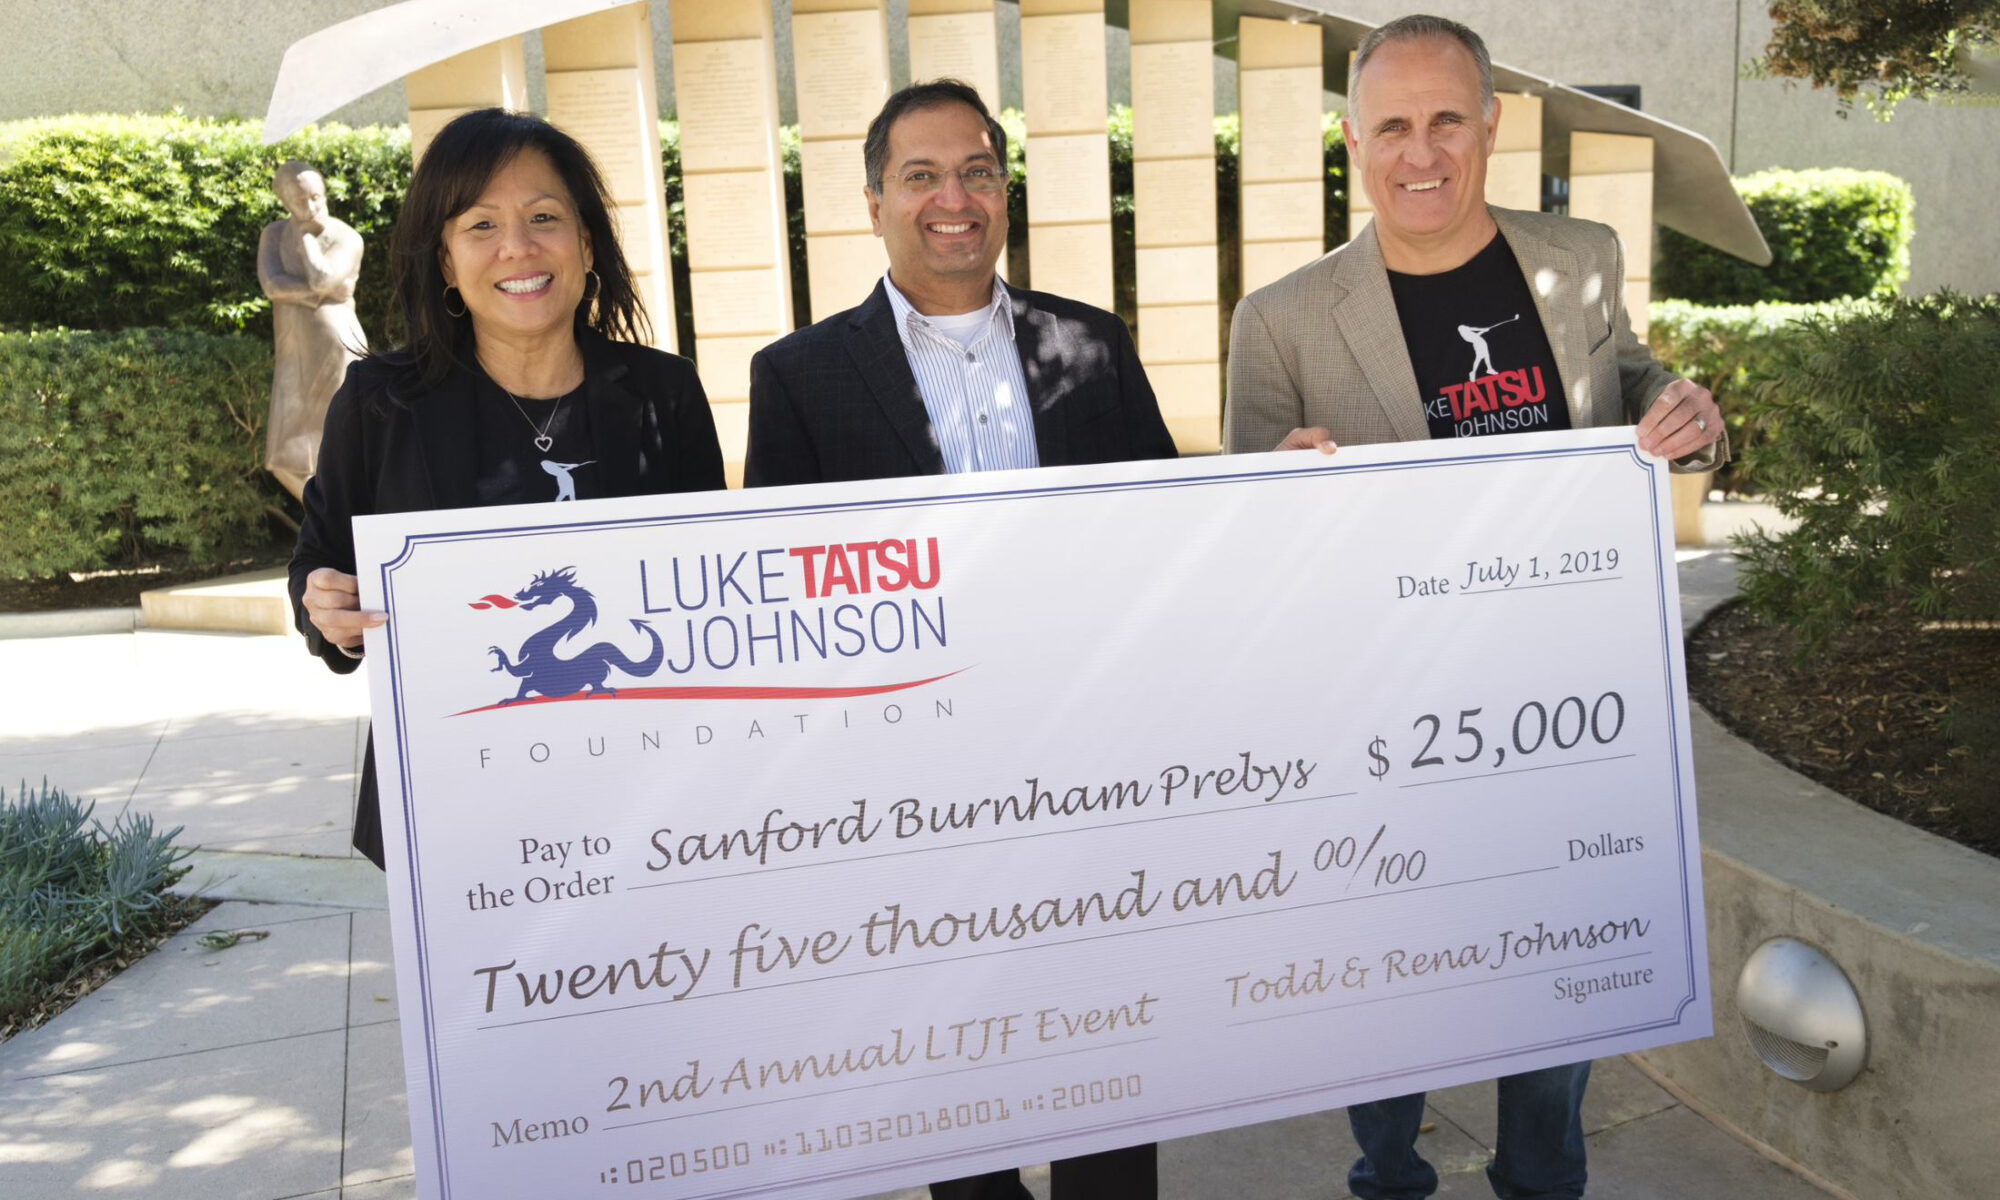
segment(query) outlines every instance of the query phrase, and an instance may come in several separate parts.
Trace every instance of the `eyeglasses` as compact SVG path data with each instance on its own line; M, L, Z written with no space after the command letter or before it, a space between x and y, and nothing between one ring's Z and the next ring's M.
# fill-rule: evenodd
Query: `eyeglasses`
M915 168L899 175L887 176L899 182L903 191L914 194L929 194L941 190L947 178L955 175L966 192L974 194L989 194L999 191L1003 187L1006 177L997 167L986 164L976 164L954 170L941 170L930 168Z

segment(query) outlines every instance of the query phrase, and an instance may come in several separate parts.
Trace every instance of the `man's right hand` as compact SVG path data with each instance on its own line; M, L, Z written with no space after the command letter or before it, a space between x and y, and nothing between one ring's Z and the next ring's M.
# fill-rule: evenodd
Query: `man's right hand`
M386 624L387 615L379 612L365 613L360 610L357 576L322 567L309 574L302 599L307 616L326 641L344 651L361 646L364 630Z
M1275 447L1274 451L1317 449L1323 454L1332 455L1338 448L1329 430L1323 427L1295 428Z

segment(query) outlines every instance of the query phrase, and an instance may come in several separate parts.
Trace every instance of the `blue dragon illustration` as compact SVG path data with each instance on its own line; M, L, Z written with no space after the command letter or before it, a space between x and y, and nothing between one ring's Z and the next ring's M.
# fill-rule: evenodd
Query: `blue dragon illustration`
M513 660L498 646L488 647L497 660L494 672L504 671L521 680L518 694L500 701L501 706L526 701L535 695L557 699L581 694L615 696L617 690L604 684L613 668L641 679L656 672L665 659L662 637L645 620L631 619L631 624L651 637L652 651L643 661L635 661L610 642L600 642L570 657L559 656L557 649L567 640L581 635L597 621L597 605L593 594L578 584L572 567L540 573L513 597L523 609L534 609L567 597L571 605L569 612L527 639L521 646L517 660Z

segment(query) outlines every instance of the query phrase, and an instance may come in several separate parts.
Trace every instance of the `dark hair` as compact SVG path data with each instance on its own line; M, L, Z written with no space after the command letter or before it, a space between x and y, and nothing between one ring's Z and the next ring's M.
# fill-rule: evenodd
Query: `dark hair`
M1349 70L1346 98L1350 114L1359 107L1356 93L1363 68L1376 51L1387 42L1441 37L1456 41L1473 57L1478 71L1482 111L1490 117L1495 96L1490 55L1481 37L1469 27L1450 19L1422 14L1412 14L1379 26L1365 36L1356 50Z
M587 152L573 137L536 115L488 107L466 113L446 124L430 144L416 168L391 237L392 288L407 329L407 342L394 356L420 373L422 387L436 386L456 367L467 366L472 352L472 326L462 304L456 317L447 306L439 251L447 223L473 205L499 171L526 149L544 154L565 186L589 240L598 287L586 291L576 310L576 324L622 340L646 341L651 328L617 238L604 181Z
M906 114L952 104L962 104L972 109L984 122L993 143L1003 177L1007 170L1007 135L973 87L957 79L942 78L913 84L891 95L868 127L864 144L864 157L867 188L878 196L882 195L884 174L887 166L889 132L894 123Z

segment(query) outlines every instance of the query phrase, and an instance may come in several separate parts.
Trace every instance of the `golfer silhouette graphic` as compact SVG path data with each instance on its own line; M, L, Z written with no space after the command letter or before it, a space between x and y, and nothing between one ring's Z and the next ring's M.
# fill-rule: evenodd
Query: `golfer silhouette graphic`
M549 460L543 460L541 465L543 470L555 478L558 485L557 502L577 500L575 484L571 473L575 470L591 464L594 460L578 463L560 463Z
M1458 334L1470 343L1475 353L1474 365L1468 376L1468 382L1478 379L1481 374L1481 363L1485 364L1485 373L1497 373L1491 359L1489 348L1484 335L1519 318L1519 313L1496 324L1482 328L1465 325L1458 326Z

